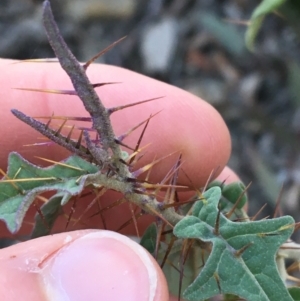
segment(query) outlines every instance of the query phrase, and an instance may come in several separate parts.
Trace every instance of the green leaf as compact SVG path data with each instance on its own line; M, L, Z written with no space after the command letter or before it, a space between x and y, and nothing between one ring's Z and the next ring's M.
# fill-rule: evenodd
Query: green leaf
M230 202L233 205L239 200L239 203L237 207L238 209L242 209L247 202L248 199L246 194L243 195L244 192L246 188L244 184L241 182L234 182L226 185L224 182L222 182L215 180L208 185L207 189L214 187L220 187L222 191L222 196L221 200L223 204L224 203L222 207L226 207L226 203ZM241 199L240 201L239 199L240 197Z
M153 254L155 250L156 246L157 230L155 223L152 223L146 230L143 235L141 239L140 244L141 245L150 253Z
M292 287L288 289L289 292L294 301L300 301L300 287Z
M259 30L266 15L272 12L277 9L287 1L285 0L263 0L257 7L254 11L252 15L250 20L250 24L247 29L245 38L246 46L247 46L249 50L253 51L254 49L254 42Z
M190 238L212 243L212 250L209 257L200 273L192 284L185 290L183 297L189 300L201 301L219 294L233 294L252 301L293 301L280 277L277 268L275 258L277 251L282 244L289 238L293 231L294 221L292 217L287 216L269 220L246 222L233 222L229 220L222 214L219 215L218 204L221 197L221 189L218 187L213 187L204 193L204 198L197 202L193 208L193 215L184 218L174 227L174 235L180 238ZM218 214L219 216L219 226L216 226Z
M35 238L48 235L50 231L50 230L53 226L55 221L60 214L62 213L61 202L63 196L59 193L50 198L48 202L46 203L40 208L43 215L43 219L39 214L36 214L35 219L35 225L31 235L31 238Z
M79 194L85 186L85 182L88 178L89 174L93 174L98 171L98 167L76 156L72 156L65 160L47 168L41 168L30 163L16 153L12 153L9 155L7 175L0 182L0 219L4 221L11 232L14 233L20 229L24 216L37 195L47 191L57 191L61 193L61 201L63 204L72 196Z
M235 182L225 186L222 190L222 194L227 200L233 204L235 204L238 200L239 202L236 208L240 209L245 205L247 201L247 197L246 194L242 194L244 193L246 188L244 184L240 182Z

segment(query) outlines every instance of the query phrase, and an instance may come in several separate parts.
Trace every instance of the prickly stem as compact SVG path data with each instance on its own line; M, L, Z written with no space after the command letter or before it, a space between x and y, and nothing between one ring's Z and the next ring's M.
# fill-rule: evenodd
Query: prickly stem
M43 15L44 25L45 26L49 41L62 67L66 72L70 78L79 97L82 101L86 109L92 117L93 126L101 137L103 148L105 150L111 149L115 157L120 158L121 156L121 148L114 142L115 137L114 132L109 119L109 114L96 93L85 72L84 68L77 60L68 48L59 31L58 27L55 22L51 9L49 1L44 1L44 11Z

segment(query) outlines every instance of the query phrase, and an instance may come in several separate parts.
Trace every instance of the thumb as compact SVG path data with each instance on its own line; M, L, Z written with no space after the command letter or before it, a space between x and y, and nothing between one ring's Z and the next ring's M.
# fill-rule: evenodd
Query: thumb
M115 232L101 230L99 231L90 230L86 231L77 231L38 238L0 250L0 300L13 301L22 299L24 301L69 300L74 301L97 300L116 301L120 300L157 301L168 301L168 293L166 281L158 265L149 253L139 245L128 238Z

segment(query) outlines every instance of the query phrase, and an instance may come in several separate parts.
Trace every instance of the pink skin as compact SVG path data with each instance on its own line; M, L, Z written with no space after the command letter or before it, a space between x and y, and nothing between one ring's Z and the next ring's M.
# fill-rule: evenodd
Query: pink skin
M211 171L216 169L222 173L218 176L222 180L226 178L228 183L238 180L237 176L225 166L230 155L231 147L229 132L220 115L206 102L180 89L118 67L93 64L87 72L92 82L121 82L121 84L110 85L97 89L99 95L107 107L111 107L160 96L164 98L115 113L112 118L117 135L121 134L144 119L148 118L151 113L161 112L151 120L142 144L152 143L147 149L147 154L139 163L138 167L151 162L154 157L158 158L176 151L178 153L163 161L153 170L151 180L157 182L168 172L180 152L183 154L183 168L197 188L203 186ZM80 230L41 238L16 245L0 251L0 296L6 296L5 300L18 300L20 295L24 301L47 300L45 283L51 287L51 281L44 275L49 275L49 266L61 272L76 288L76 296L79 296L78 269L88 269L87 277L89 285L95 279L101 279L101 273L108 279L114 279L121 267L126 270L132 268L132 280L136 279L139 286L137 291L148 292L151 285L148 280L149 266L145 265L145 260L137 261L135 252L137 248L115 237L111 238L93 237L87 245L86 260L81 266L77 261L75 272L70 271L72 260L62 268L60 264L53 264L52 257L63 258L64 254L68 254L68 258L75 258L82 242L79 238L94 232L90 230ZM26 159L39 164L44 163L33 157L36 155L54 160L61 160L69 154L58 146L23 147L24 144L35 143L41 135L18 120L8 111L13 107L31 116L50 116L53 111L56 115L79 116L88 116L80 102L73 96L11 90L12 87L22 88L71 89L70 80L57 64L31 63L16 63L12 61L0 60L0 75L2 86L0 91L1 107L1 136L2 142L0 158L1 166L5 171L8 153L13 150L20 152ZM154 275L158 279L153 300L160 301L169 300L166 283L159 267L153 262ZM105 248L116 256L106 272L101 271L101 259L92 256L94 250L99 249L104 253ZM131 214L122 208L116 208L110 218L112 229L120 223L120 219L127 220ZM124 140L127 144L134 145L140 132L138 131ZM87 228L99 228L99 223L95 219L87 222ZM65 219L56 224L56 231L64 231ZM179 178L181 184L190 184L182 172ZM130 300L143 300L140 295L131 296L127 291ZM112 291L109 300L121 300ZM1 222L0 232L9 235ZM150 221L146 219L141 222L143 229ZM82 204L75 209L80 212L86 207ZM23 227L22 233L28 233L29 227ZM134 233L130 226L126 233ZM95 264L100 269L89 269ZM93 288L84 287L92 294ZM115 288L122 282L116 280ZM68 287L67 281L63 284ZM104 256L102 263L106 262ZM66 249L70 253L64 253ZM115 196L111 193L110 198ZM97 295L98 301L101 296Z

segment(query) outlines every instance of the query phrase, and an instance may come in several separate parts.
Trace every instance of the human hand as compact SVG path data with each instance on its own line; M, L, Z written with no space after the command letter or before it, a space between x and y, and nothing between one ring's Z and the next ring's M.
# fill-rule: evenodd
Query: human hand
M48 300L146 300L164 301L168 300L167 286L161 271L150 255L139 246L123 236L108 231L82 230L43 237L0 250L0 296L9 301L19 300L21 295L23 301ZM102 65L92 65L87 72L91 82L121 82L122 84L105 86L97 90L106 108L160 96L166 96L161 99L124 110L112 116L113 126L118 135L145 119L152 113L161 112L151 120L144 139L144 145L151 143L147 150L147 154L139 164L150 163L154 157L159 158L175 151L181 152L183 156L183 168L197 188L204 185L211 171L217 168L221 172L220 179L226 179L227 183L237 180L237 176L229 169L225 167L230 154L230 137L225 124L219 114L208 104L196 97L182 90L121 68ZM34 155L58 161L67 157L68 152L57 146L33 148L22 146L26 144L35 143L39 134L18 120L10 113L10 109L15 108L31 116L51 116L53 111L56 115L77 116L88 116L81 103L76 97L16 90L12 87L55 89L71 89L71 83L58 64L28 63L15 64L4 60L0 63L0 75L2 86L0 93L1 105L0 131L2 140L0 159L1 168L5 170L8 153L14 151L20 152L27 160L40 164ZM122 206L108 212L109 229L113 229L122 220L126 221L131 215ZM172 166L175 157L162 161L152 172L152 181L159 182ZM125 143L134 146L139 134L132 134ZM61 219L56 225L55 232L64 231L65 220ZM99 228L98 219L88 221L87 228ZM76 211L83 212L86 202L79 202ZM185 176L180 176L179 181L184 184L190 184ZM0 229L2 237L8 234L2 223ZM148 218L140 222L143 229L149 222ZM21 233L28 233L28 227L24 226ZM128 228L127 234L134 234L133 228ZM115 198L115 193L110 193L110 199Z

